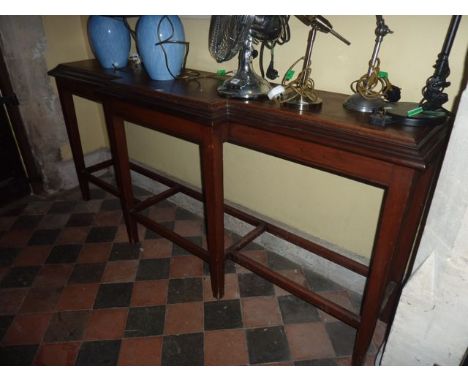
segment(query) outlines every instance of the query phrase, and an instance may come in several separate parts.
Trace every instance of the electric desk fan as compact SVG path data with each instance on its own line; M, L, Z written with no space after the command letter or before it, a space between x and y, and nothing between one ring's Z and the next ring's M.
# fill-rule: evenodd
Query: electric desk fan
M253 48L254 43L260 42L273 43L281 38L282 30L289 17L283 16L233 15L235 16L211 16L209 35L209 49L210 53L216 60L219 63L232 59L235 55L239 53L239 63L237 71L234 76L227 80L217 89L220 95L228 97L246 99L254 99L266 95L271 89L270 84L263 78L254 72L252 61L256 56L258 52Z

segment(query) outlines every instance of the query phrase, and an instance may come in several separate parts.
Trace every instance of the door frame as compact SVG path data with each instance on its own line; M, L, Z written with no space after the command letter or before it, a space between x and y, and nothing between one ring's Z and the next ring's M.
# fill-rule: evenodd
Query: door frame
M24 164L27 179L34 194L41 194L43 191L43 183L38 164L33 155L26 131L19 108L19 103L14 92L12 84L1 46L0 47L0 90L3 97L8 97L9 101L5 103L5 108L7 112L18 148L19 152Z

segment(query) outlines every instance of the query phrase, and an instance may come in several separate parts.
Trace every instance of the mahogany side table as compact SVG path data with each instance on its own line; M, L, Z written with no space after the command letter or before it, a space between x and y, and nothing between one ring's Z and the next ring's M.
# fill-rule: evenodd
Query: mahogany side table
M209 263L214 297L221 298L224 292L224 262L229 258L356 329L356 335L352 361L353 365L363 364L378 318L382 317L391 323L403 285L411 270L451 129L450 121L435 127L390 126L382 128L369 125L366 116L345 110L342 105L347 95L321 91L323 102L322 110L315 112L298 112L269 101L246 102L218 97L216 90L220 80L214 74L202 73L198 78L172 81L151 81L142 69L128 67L120 71L103 70L94 59L60 65L48 73L55 77L83 199L89 199L89 181L120 197L130 242L138 242L137 223L142 224ZM224 203L222 150L224 141L379 187L385 190L370 263L366 265L349 258L258 217ZM244 247L264 232L280 237L365 277L366 282L359 315L351 311L241 253ZM200 151L202 182L202 193L129 160L124 127L124 120L198 144ZM145 208L180 192L204 202L207 239L207 250L203 249L141 213ZM74 94L103 104L111 149L112 159L86 167L73 103ZM166 185L168 189L143 201L137 200L132 193L131 170L140 173ZM224 212L255 226L250 232L228 248L224 250ZM92 173L112 165L116 171L117 189Z

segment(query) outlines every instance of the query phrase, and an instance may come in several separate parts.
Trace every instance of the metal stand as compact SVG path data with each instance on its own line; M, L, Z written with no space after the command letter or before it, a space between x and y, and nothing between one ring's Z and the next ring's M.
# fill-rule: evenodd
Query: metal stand
M377 15L377 26L375 31L376 37L375 43L368 69L367 74L351 84L352 89L356 92L345 101L344 106L346 109L365 113L369 113L382 108L386 103L378 93L373 94L372 88L378 84L373 77L375 75L374 71L379 61L378 56L383 39L388 33L393 33L385 23L382 16ZM356 89L361 81L363 84L364 92L370 96L363 95L353 88L353 84L356 84ZM375 83L370 82L371 77Z
M314 89L313 82L310 77L311 69L311 60L313 47L318 30L325 33L330 33L348 45L350 45L350 42L333 30L331 23L323 17L318 16L295 16L303 23L311 27L308 37L306 52L304 58L303 66L301 72L296 80L287 85L284 97L284 105L297 109L301 111L309 109L318 109L322 103L322 100Z
M234 98L249 99L255 99L261 97L265 97L267 93L271 90L270 84L264 79L255 73L252 64L253 40L251 35L245 41L239 56L239 64L238 69L235 75L223 83L217 90L223 96Z
M448 101L448 95L442 91L451 84L446 80L450 73L448 58L462 17L453 15L451 19L443 45L441 52L439 54L434 66L435 70L433 75L426 80L426 85L423 89L423 100L419 103L410 102L397 104L388 110L387 114L394 118L395 122L413 126L432 125L442 124L450 113L441 106ZM421 109L420 113L410 116L409 112L418 108L419 106Z

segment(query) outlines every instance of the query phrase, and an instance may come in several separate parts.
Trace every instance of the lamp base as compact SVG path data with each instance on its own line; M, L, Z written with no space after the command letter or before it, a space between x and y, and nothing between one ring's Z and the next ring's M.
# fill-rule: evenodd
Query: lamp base
M396 122L404 125L415 126L434 126L443 123L447 118L449 114L446 110L441 108L436 110L425 110L420 113L413 116L408 116L408 111L412 110L420 106L418 103L410 102L399 102L394 104L389 108L386 109L386 114L392 117Z
M379 109L383 108L386 104L386 102L379 98L366 99L358 93L355 93L347 99L343 105L346 109L359 112L366 113L371 113Z
M289 94L296 93L292 90L288 91L284 98L288 100L283 103L287 107L302 111L310 110L311 111L320 109L323 102L321 98L317 96L314 100L303 96L297 93L293 97Z

